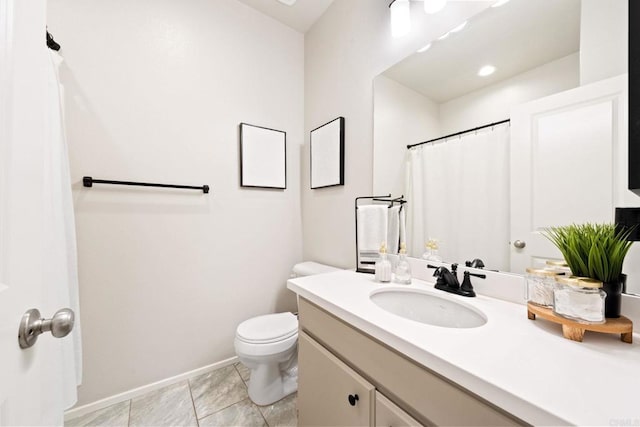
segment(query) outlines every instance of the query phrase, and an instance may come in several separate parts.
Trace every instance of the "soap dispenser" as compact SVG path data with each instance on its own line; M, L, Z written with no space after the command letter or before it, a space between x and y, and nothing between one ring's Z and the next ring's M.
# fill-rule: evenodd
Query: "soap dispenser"
M427 250L422 256L422 258L429 261L442 262L442 258L439 255L439 243L437 239L430 238L425 245L425 247Z
M395 283L402 284L411 284L411 268L406 256L406 247L405 243L401 243L400 248L398 261L395 272L393 280Z
M391 270L392 270L390 261L387 258L387 253L386 244L384 241L381 245L379 253L379 258L375 264L375 280L379 282L387 283L391 281Z

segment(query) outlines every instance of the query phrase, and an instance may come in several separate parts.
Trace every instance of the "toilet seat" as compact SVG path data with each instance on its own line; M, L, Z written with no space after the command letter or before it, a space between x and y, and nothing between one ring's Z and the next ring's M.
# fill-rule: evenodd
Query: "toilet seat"
M289 312L285 312L254 317L243 322L237 327L236 334L236 338L241 341L250 344L270 344L283 341L297 334L298 325L298 321L296 316Z
M298 321L296 316L289 312L259 316L249 319L243 322L238 326L234 343L237 353L252 356L269 356L278 354L287 351L296 345L298 334Z
M294 334L287 338L282 340L269 343L257 343L259 344L244 341L237 336L234 341L234 345L237 355L241 357L247 356L250 357L265 357L276 356L282 353L284 353L296 347L298 336L297 329Z

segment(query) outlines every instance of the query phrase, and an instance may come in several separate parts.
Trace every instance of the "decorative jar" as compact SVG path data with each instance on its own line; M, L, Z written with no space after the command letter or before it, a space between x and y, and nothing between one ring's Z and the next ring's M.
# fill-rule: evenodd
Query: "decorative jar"
M557 277L558 273L550 270L542 269L527 268L525 277L526 281L526 301L540 306L552 308L553 307L554 297L555 277Z
M554 313L563 317L583 323L588 323L592 324L605 323L605 298L606 294L602 289L603 283L594 279L578 277L564 277L558 276L556 279L556 287L554 291L554 305L553 309Z

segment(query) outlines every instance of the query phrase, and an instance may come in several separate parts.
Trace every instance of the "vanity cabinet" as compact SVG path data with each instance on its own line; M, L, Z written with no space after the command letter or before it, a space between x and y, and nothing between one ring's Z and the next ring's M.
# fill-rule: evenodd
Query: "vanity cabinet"
M303 298L299 298L299 382L298 399L299 421L300 426L317 425L448 425L509 426L526 424L497 407L417 363ZM348 397L357 393L359 398L352 407Z
M299 426L371 426L374 404L374 386L368 382L327 350L303 332L299 333L299 360L305 361L299 368L299 389L298 396Z
M298 398L299 426L395 426L420 426L421 424L383 395L370 383L304 332L299 333L299 360L304 361L300 369Z

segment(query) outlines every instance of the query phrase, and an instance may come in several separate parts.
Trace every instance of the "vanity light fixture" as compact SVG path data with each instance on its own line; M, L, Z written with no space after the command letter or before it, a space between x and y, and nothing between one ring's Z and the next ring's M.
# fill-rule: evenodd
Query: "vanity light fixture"
M432 43L428 43L428 44L417 50L417 53L422 53L428 50L432 45Z
M390 10L391 24L391 31L392 37L397 38L408 34L411 28L410 7L409 0L393 0L389 6Z
M496 8L501 6L509 2L511 0L499 0L490 7L495 8Z
M486 65L482 67L481 67L477 74L478 74L478 76L484 77L488 76L492 74L496 71L496 67L491 65Z
M401 37L409 33L411 27L410 4L410 0L391 0L389 6L390 10L391 30L392 35L394 38ZM448 0L419 0L424 2L424 9L426 13L433 14L438 12L446 6ZM277 0L286 4L293 3L297 0ZM457 31L461 30L466 24L466 22L453 29ZM446 38L447 34L440 39Z
M446 6L447 0L424 0L424 9L426 13L430 14L434 14L440 11L441 10Z

